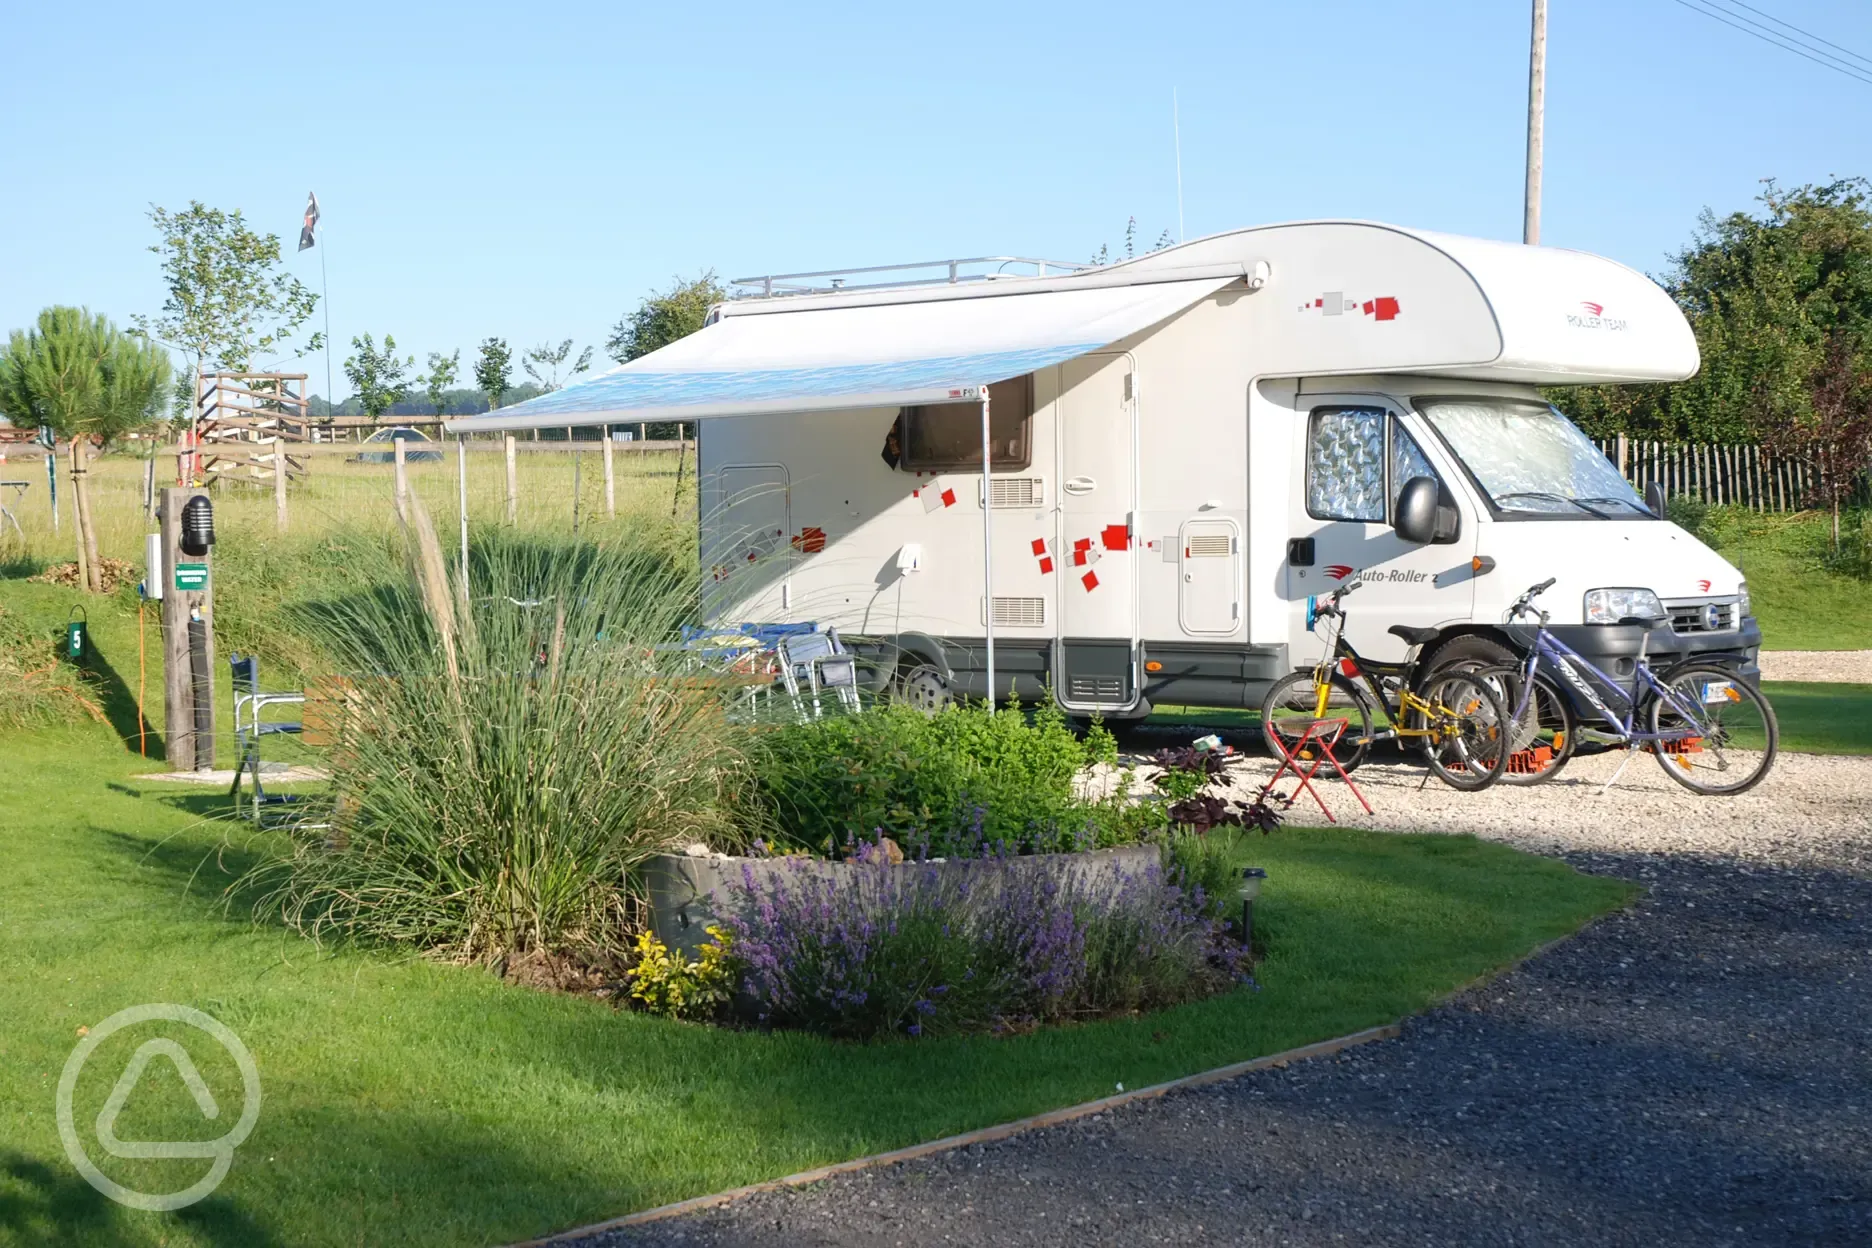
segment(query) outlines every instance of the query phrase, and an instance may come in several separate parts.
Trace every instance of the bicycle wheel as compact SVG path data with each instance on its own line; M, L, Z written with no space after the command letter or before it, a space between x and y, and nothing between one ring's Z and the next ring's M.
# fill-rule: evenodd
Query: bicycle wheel
M1264 699L1261 712L1263 731L1271 750L1277 757L1284 752L1276 746L1276 737L1283 738L1290 747L1304 732L1303 724L1318 717L1318 690L1312 670L1291 673L1274 684ZM1372 724L1369 704L1349 679L1336 672L1329 677L1331 690L1325 717L1345 716L1350 722L1333 751L1343 770L1350 772L1364 761L1369 751Z
M1433 708L1428 713L1412 708L1406 726L1423 732L1424 753L1431 770L1450 787L1463 791L1478 791L1495 782L1505 772L1511 751L1507 717L1501 698L1473 674L1447 668L1426 678L1417 694Z
M1499 696L1511 725L1511 752L1500 782L1515 785L1533 785L1553 779L1572 757L1576 743L1576 720L1563 694L1545 677L1536 675L1529 690L1523 668L1519 664L1479 667L1470 672Z
M1690 666L1669 671L1661 680L1672 697L1653 696L1649 710L1650 732L1671 738L1649 743L1665 773L1691 791L1707 795L1732 795L1756 786L1771 768L1778 749L1778 724L1770 704L1756 688L1720 667Z

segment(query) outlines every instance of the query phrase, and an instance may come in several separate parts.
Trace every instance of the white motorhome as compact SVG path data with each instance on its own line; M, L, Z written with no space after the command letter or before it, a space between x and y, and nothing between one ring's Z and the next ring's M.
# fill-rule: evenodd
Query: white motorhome
M757 295L720 304L702 331L602 376L512 408L451 422L452 432L698 418L705 601L720 623L811 620L830 625L921 701L989 693L1036 698L1049 686L1066 710L1118 718L1147 714L1153 703L1256 707L1272 680L1317 658L1309 601L1354 578L1364 587L1349 605L1348 638L1372 658L1402 659L1404 624L1444 657L1499 652L1504 608L1534 581L1558 578L1541 601L1565 641L1614 674L1629 675L1652 594L1671 621L1650 639L1652 655L1718 657L1752 679L1760 637L1738 569L1646 505L1588 440L1542 398L1540 386L1683 380L1698 369L1696 342L1672 299L1640 273L1599 257L1346 220L1243 228L1102 268L977 280L860 288L766 279ZM1434 482L1434 508L1399 514L1400 495L1415 477Z

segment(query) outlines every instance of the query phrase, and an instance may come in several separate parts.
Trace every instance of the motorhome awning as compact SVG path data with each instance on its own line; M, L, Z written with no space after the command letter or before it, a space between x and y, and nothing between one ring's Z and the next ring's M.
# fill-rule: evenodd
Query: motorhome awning
M1092 352L1177 314L1240 276L1210 273L1199 279L977 295L929 301L791 308L784 299L735 309L709 326L667 347L593 378L510 407L445 423L451 433L611 424L978 400L981 386Z

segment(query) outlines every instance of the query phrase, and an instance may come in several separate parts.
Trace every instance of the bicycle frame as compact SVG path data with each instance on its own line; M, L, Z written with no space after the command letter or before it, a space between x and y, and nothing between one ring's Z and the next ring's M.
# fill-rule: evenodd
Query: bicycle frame
M1333 670L1347 659L1355 666L1356 674L1344 673L1349 681L1361 681L1371 694L1375 705L1387 721L1385 730L1372 733L1371 741L1437 736L1438 730L1432 727L1414 728L1405 726L1405 714L1413 711L1423 715L1427 724L1436 716L1457 714L1451 709L1425 699L1410 689L1408 678L1413 666L1410 662L1396 664L1367 662L1344 638L1345 616L1336 606L1331 613L1337 620L1337 626L1328 640L1325 652L1314 670L1316 700L1314 718L1326 718L1332 690L1330 680ZM1399 693L1395 706L1387 699L1378 677L1394 676L1399 678Z
M1542 615L1524 661L1522 694L1510 717L1518 720L1528 709L1534 690L1533 680L1542 659L1565 676L1568 685L1597 714L1613 735L1628 743L1684 741L1705 735L1700 727L1688 727L1655 733L1638 729L1636 720L1646 692L1673 708L1687 725L1702 725L1701 705L1687 702L1656 677L1646 659L1650 633L1644 634L1634 666L1635 689L1628 695L1613 678L1551 634ZM1622 720L1601 695L1603 689L1624 704Z

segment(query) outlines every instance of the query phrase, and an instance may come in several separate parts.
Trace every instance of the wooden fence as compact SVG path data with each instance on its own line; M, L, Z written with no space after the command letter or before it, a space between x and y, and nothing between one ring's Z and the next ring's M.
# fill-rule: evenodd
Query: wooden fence
M1687 444L1633 439L1622 437L1596 440L1596 444L1641 493L1652 481L1661 484L1669 497L1690 495L1710 504L1733 504L1764 512L1789 512L1812 504L1813 468L1792 458L1773 455L1757 444ZM1869 483L1860 482L1857 501L1864 502Z

